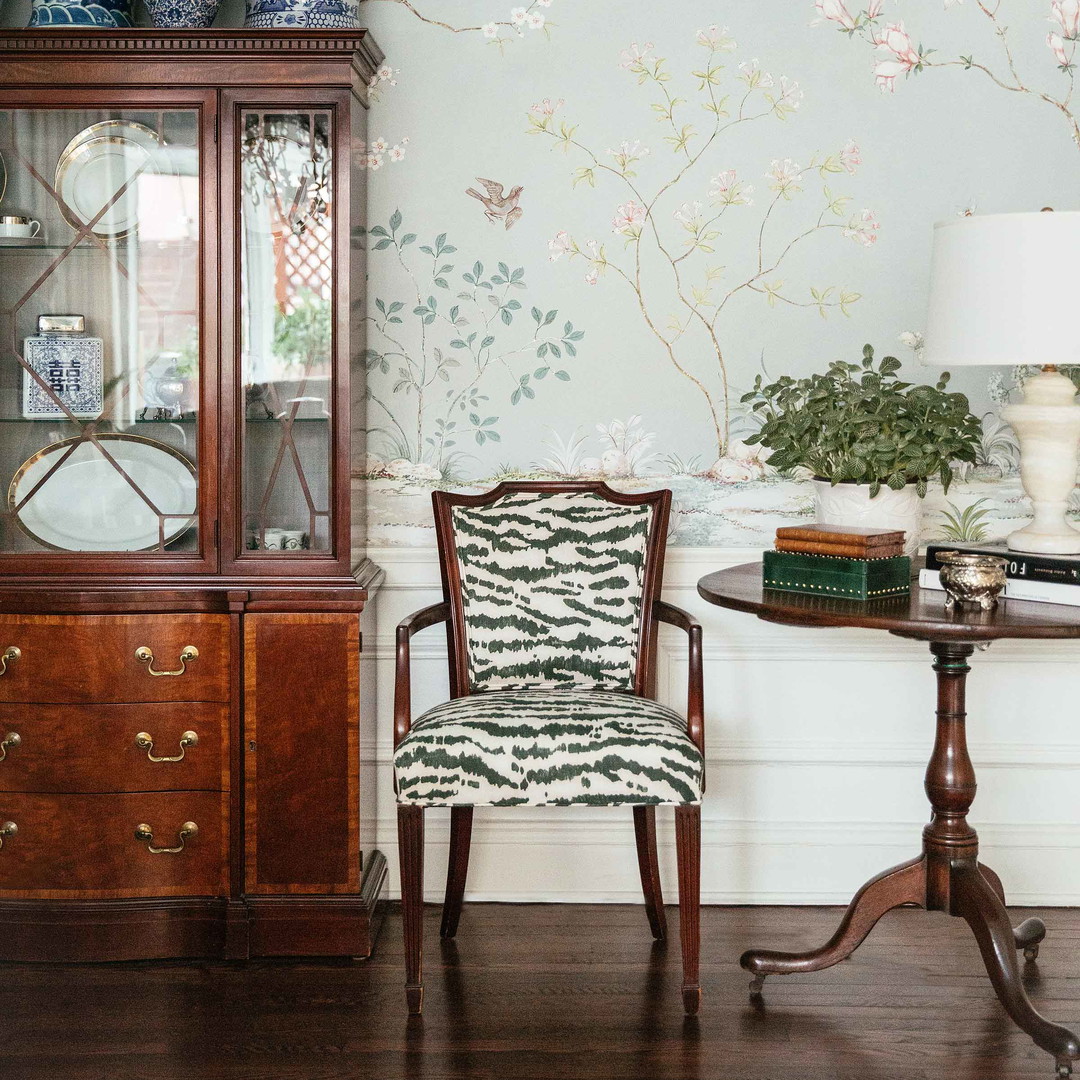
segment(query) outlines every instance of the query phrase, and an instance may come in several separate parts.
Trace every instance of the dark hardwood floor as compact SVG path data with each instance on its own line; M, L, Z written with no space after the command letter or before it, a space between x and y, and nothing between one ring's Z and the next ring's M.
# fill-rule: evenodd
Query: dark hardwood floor
M144 963L97 966L0 965L0 1076L5 1080L600 1080L1006 1080L1054 1076L1053 1061L1008 1022L986 979L973 937L962 922L910 909L890 913L850 961L811 976L769 977L762 1006L751 1005L737 958L748 945L799 947L824 942L840 918L837 908L705 908L702 920L702 1011L693 1021L683 1018L676 909L668 908L669 943L653 947L643 907L466 905L456 944L439 946L439 908L426 909L426 994L424 1018L409 1023L405 1016L400 913L390 912L373 960L356 964L264 962L241 964ZM1041 911L1050 930L1035 973L1029 968L1027 987L1037 1005L1053 1019L1075 1023L1080 1016L1080 910Z

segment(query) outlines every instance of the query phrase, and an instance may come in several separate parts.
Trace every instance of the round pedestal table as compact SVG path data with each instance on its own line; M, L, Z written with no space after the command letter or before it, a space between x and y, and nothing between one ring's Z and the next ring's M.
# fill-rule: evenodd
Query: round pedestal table
M762 564L748 564L711 573L698 582L698 592L706 601L724 608L750 613L767 622L804 627L847 627L876 629L929 643L937 685L936 739L925 776L925 790L933 809L932 821L923 829L921 855L871 878L856 894L833 937L819 949L796 953L751 949L739 961L754 976L750 993L761 994L766 975L811 972L827 968L849 957L886 912L906 904L963 918L975 935L992 985L1011 1018L1043 1049L1054 1056L1059 1079L1072 1075L1072 1062L1080 1057L1080 1039L1071 1031L1046 1019L1035 1009L1023 986L1018 951L1032 964L1046 932L1042 921L1030 918L1014 929L1006 911L1004 890L997 874L979 861L978 835L966 819L976 792L976 778L966 741L965 685L973 650L1002 638L1049 639L1080 638L1080 608L1002 600L994 611L945 612L943 592L922 590L913 584L911 595L861 603L829 597L762 589Z

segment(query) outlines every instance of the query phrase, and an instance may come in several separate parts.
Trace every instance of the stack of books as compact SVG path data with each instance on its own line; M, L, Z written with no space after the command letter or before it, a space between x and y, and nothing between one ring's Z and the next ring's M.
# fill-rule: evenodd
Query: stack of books
M776 533L775 550L764 552L764 583L765 588L866 601L907 594L910 590L911 562L903 553L905 535L903 531L880 530L820 524L779 528Z
M1003 544L955 544L936 542L927 547L926 567L919 575L920 587L941 590L939 574L941 568L940 553L951 551L991 555L1005 558L1007 583L1002 595L1012 599L1072 606L1080 606L1080 556L1033 554L1012 551Z

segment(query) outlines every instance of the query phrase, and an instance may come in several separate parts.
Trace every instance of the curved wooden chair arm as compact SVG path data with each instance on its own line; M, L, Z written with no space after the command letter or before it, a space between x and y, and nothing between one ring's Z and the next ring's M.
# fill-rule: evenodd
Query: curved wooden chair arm
M444 601L413 613L401 622L396 629L396 665L394 723L394 742L395 748L411 727L411 695L410 642L413 635L426 628L448 620L450 616L450 604Z
M699 622L684 610L661 600L656 600L653 605L652 613L655 621L669 624L683 630L688 635L689 647L687 713L688 734L704 756L703 658L702 653L702 628Z

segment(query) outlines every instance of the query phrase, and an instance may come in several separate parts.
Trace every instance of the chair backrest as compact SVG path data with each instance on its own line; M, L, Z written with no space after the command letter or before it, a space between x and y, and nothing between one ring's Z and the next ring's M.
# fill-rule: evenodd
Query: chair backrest
M565 687L623 690L651 696L655 653L651 609L660 592L671 494L667 489L627 496L598 481L581 482L505 483L477 497L434 491L433 500L445 598L452 609L448 632L451 696L494 690Z

